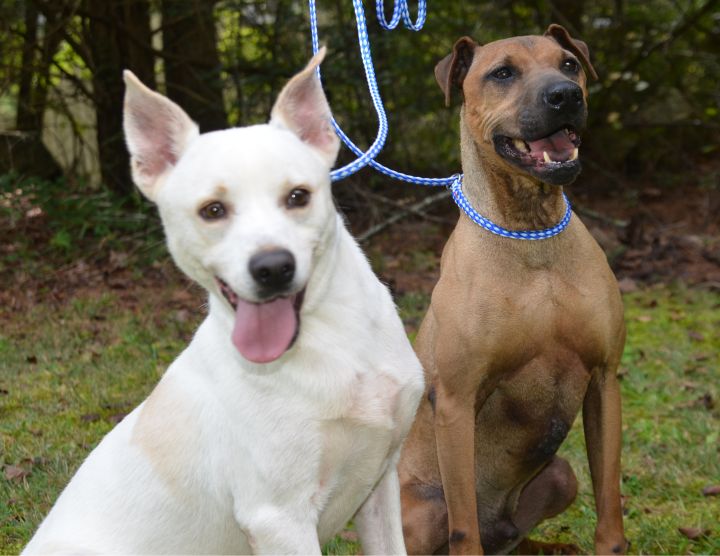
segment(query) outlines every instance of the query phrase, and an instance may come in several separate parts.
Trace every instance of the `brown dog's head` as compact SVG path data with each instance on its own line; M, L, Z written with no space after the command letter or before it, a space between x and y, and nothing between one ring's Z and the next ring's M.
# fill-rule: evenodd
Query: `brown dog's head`
M546 183L564 185L571 183L581 171L578 155L580 131L584 128L587 116L585 67L592 77L598 77L589 60L589 52L585 43L572 38L562 26L552 24L543 36L524 36L500 40L481 46L468 37L461 38L454 45L453 52L436 65L435 75L449 105L454 87L461 89L464 96L465 120L479 148L498 154L503 163L531 175Z

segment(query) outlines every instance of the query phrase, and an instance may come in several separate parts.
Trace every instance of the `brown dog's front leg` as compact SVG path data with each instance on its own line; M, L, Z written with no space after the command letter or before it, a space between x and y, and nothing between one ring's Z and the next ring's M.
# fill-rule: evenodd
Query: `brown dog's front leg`
M441 377L436 384L435 426L438 460L448 513L449 550L450 554L483 554L480 537L477 513L475 482L474 432L475 424L475 390L460 388L455 384L448 385Z
M583 408L583 419L589 463L596 505L597 519L595 538L595 551L597 555L612 554L624 554L627 549L623 526L620 487L621 417L621 405L620 390L614 365L606 369L596 370L591 379L585 398Z

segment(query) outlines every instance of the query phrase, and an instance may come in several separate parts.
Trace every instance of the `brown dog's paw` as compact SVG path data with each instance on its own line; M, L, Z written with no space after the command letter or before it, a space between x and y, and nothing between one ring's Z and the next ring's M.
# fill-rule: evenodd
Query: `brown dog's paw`
M568 543L548 543L525 538L517 547L515 553L521 555L575 555L582 554L581 550L577 545Z
M624 538L621 542L609 543L600 543L596 542L595 547L595 553L598 555L622 555L627 554L630 548L631 542Z

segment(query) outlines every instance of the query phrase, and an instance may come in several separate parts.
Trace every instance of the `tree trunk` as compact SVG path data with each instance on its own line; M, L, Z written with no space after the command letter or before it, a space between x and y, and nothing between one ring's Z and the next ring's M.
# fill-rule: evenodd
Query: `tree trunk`
M47 101L50 66L61 39L57 26L61 20L59 12L43 12L44 20L43 28L38 25L40 13L37 5L29 0L24 6L24 20L25 26L21 58L16 119L16 130L23 132L17 135L9 134L3 136L4 140L0 157L0 170L5 172L10 170L43 177L57 177L61 172L58 164L42 141L43 121ZM42 43L38 42L42 33Z
M132 190L129 168L129 159L123 138L122 121L122 112L124 89L122 78L122 71L125 65L121 47L124 39L118 26L118 21L122 22L124 4L119 0L85 0L85 9L88 21L84 27L85 39L91 58L92 81L96 106L96 133L102 181L111 189L123 195L129 194Z
M47 101L50 67L56 52L62 39L60 28L67 23L67 14L61 10L51 9L44 5L42 12L44 23L42 27L37 26L40 13L36 4L29 0L25 6L25 33L22 54L20 83L18 95L18 106L16 118L16 126L18 130L40 132L43 127L43 119ZM39 43L39 31L42 31L42 42Z
M150 2L146 0L124 0L124 18L126 33L125 50L127 57L126 67L133 71L143 83L152 89L156 90L155 63L155 57L152 51L152 32L150 22Z
M571 34L576 37L582 37L583 27L582 16L584 12L584 0L553 0L552 5L551 14L554 21L566 27Z
M28 1L25 5L25 15L24 19L25 27L21 60L21 69L17 103L16 126L17 130L38 130L33 112L32 87L36 63L37 34L38 24L38 12L34 4Z
M216 41L216 32L213 12L215 0L161 0L163 48L166 84L168 96L180 105L199 125L202 131L210 131L227 127L227 118L223 101L223 88L220 72L221 68Z

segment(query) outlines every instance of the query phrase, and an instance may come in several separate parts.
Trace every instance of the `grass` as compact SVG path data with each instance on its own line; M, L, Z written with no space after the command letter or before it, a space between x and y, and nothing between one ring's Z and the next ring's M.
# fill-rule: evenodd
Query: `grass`
M146 396L170 362L185 345L202 316L201 299L191 303L192 311L176 305L172 287L140 296L131 304L117 293L86 293L58 307L39 304L24 312L0 317L0 466L0 553L18 553L84 457L117 420ZM626 296L628 343L621 367L624 409L623 491L626 497L626 529L633 553L654 554L720 553L720 498L702 496L703 486L720 483L719 414L717 406L720 362L720 295L676 286L654 288ZM541 525L533 537L577 543L585 551L591 552L595 515L579 419L560 453L571 461L582 486L577 502L564 514ZM405 295L398 302L405 320L415 323L428 300L425 296ZM359 546L350 532L325 545L327 554L357 553ZM678 527L695 527L709 532L693 542L679 532Z
M625 497L625 529L634 554L720 554L720 499L702 496L704 486L720 483L720 413L718 403L720 368L720 295L711 292L685 289L677 286L657 288L625 296L628 337L620 371L623 400L623 473L622 490ZM574 505L562 515L541 525L535 536L577 543L586 553L591 553L595 522L594 504L586 461L580 416L559 453L570 461L579 479L581 491ZM678 531L682 527L697 528L708 533L693 542Z

